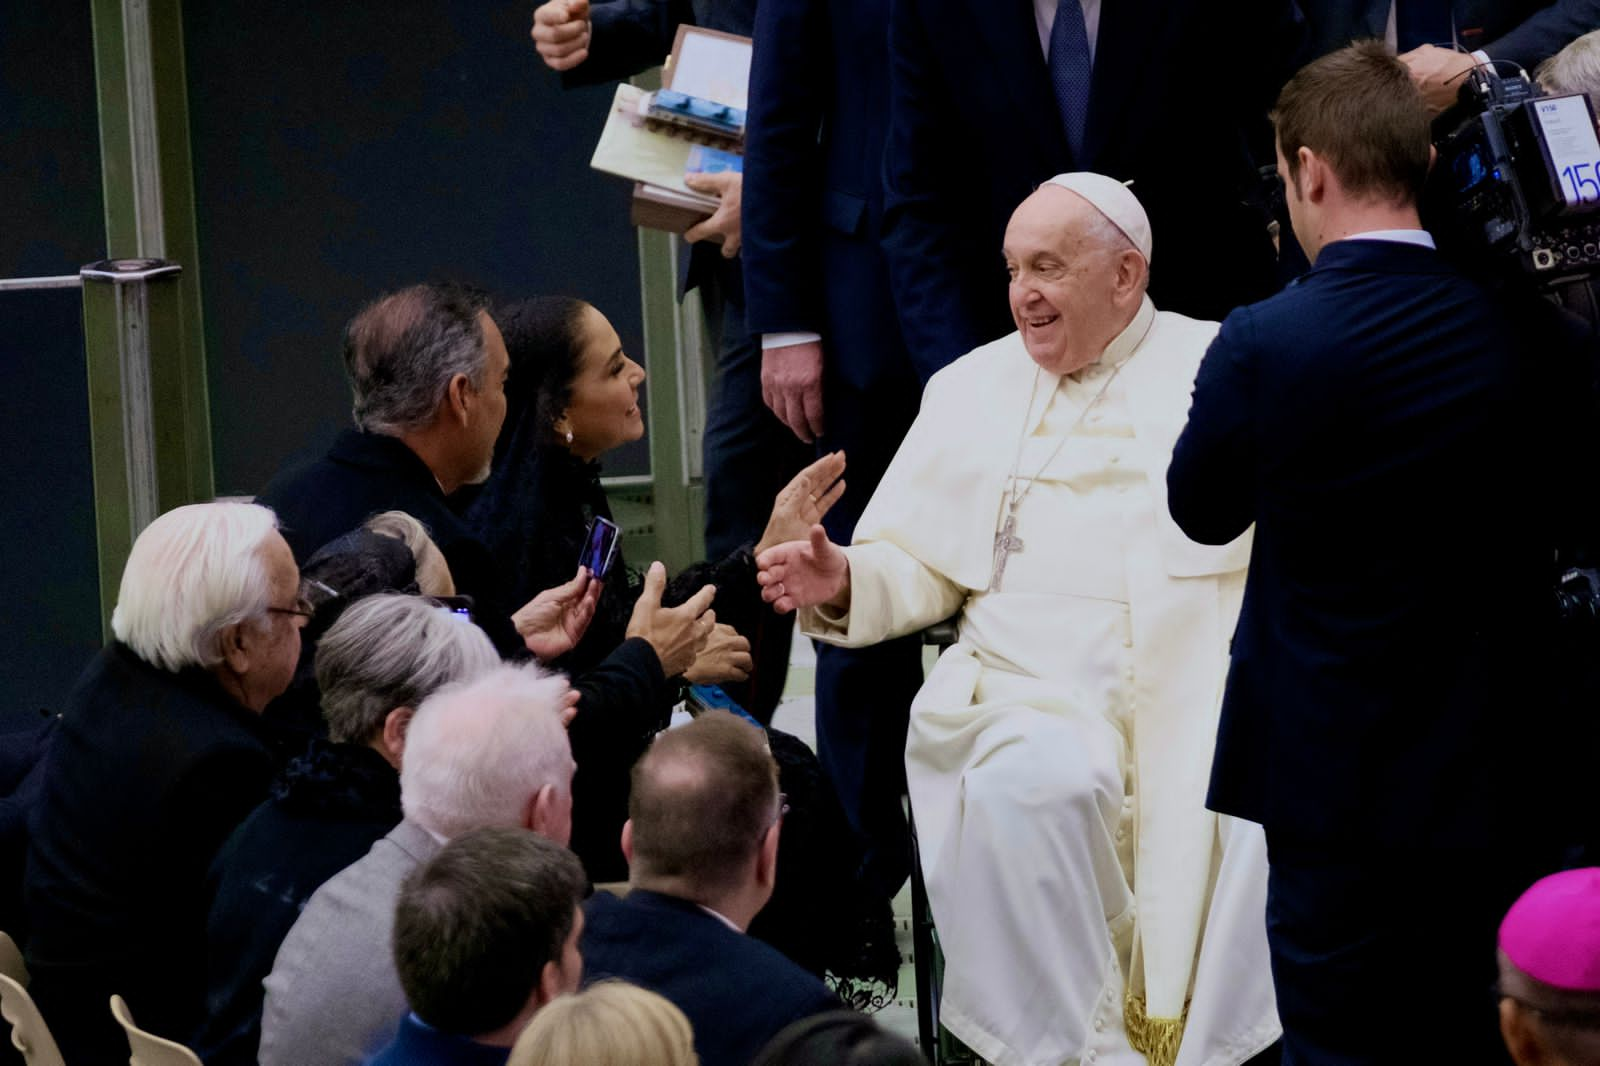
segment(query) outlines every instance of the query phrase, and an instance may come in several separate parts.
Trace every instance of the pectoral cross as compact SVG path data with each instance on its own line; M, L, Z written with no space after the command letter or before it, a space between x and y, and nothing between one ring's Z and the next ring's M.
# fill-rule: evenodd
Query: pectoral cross
M1024 542L1015 535L1016 519L1014 510L1008 513L1000 531L996 533L994 540L993 574L989 591L998 591L1001 583L1008 558L1012 553L1024 550Z

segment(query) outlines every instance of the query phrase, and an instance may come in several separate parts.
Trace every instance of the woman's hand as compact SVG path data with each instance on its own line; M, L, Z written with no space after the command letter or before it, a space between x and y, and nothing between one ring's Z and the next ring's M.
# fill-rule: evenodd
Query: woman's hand
M626 633L626 637L640 637L652 644L666 677L680 676L688 670L702 650L715 627L715 613L709 609L716 592L715 586L708 584L682 605L675 608L666 608L661 605L666 579L664 566L659 561L653 563L647 572L643 588L634 608Z
M513 624L530 652L543 661L551 661L572 650L582 638L594 616L602 585L601 581L594 580L587 569L580 566L577 575L570 582L542 592L512 616Z
M779 545L760 554L757 559L759 570L757 576L762 598L781 614L820 604L843 608L848 607L850 596L850 576L848 560L841 549L828 540L825 529L819 524L810 529L809 541L797 540Z
M714 628L705 645L684 675L684 679L694 684L717 684L746 680L753 665L749 641L730 625L718 623Z
M799 472L777 496L765 531L754 551L758 556L770 549L787 542L805 540L811 527L817 524L843 494L845 486L842 476L846 466L844 451L836 451L820 458Z

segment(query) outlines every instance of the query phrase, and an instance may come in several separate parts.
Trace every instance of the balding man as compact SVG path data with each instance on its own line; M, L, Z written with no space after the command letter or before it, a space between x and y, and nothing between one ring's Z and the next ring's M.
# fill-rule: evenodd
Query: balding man
M300 630L310 612L299 596L299 571L270 510L249 503L207 503L180 507L157 518L136 538L124 570L112 619L113 640L88 666L69 699L46 763L42 798L31 814L25 898L32 931L27 944L32 990L69 1062L110 1062L127 1055L127 1043L106 1009L110 994L121 993L150 1031L184 1037L204 1012L206 869L228 834L265 796L273 767L259 727L260 711L289 684L300 653Z
M1156 311L1145 291L1153 242L1141 204L1122 184L1092 173L1054 177L1013 212L1003 243L1015 332L961 358L931 379L917 420L858 524L851 548L834 546L819 525L810 538L764 552L760 579L779 610L799 609L802 630L823 640L855 647L906 634L959 613L959 640L939 661L912 708L906 765L925 878L948 964L940 1020L988 1061L1055 1065L1065 1061L1236 1064L1277 1038L1264 932L1265 859L1260 830L1207 813L1203 802L1232 622L1240 600L1248 539L1209 549L1184 538L1167 516L1164 476L1214 324Z
M262 1066L311 1066L360 1063L390 1042L408 1008L390 951L395 905L402 879L454 837L473 829L502 826L526 828L565 846L571 830L571 783L575 768L563 724L567 681L530 665L500 667L473 680L442 688L422 702L408 728L401 777L402 821L363 858L328 881L312 897L282 944L266 982L259 1060Z
M588 980L617 976L663 995L687 1014L694 1029L696 1050L703 1066L746 1066L775 1034L796 1020L839 1007L839 1002L820 980L765 943L744 934L772 894L784 805L776 766L762 731L726 712L708 712L690 724L659 735L635 768L622 846L630 864L630 892L622 901L600 892L589 902L582 948Z

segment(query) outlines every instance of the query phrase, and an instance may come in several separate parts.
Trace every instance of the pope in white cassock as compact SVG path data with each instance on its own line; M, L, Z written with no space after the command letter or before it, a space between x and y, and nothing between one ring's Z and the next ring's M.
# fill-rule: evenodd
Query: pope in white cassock
M959 641L940 658L913 705L906 759L925 882L948 965L940 1020L977 1053L998 1064L1236 1065L1278 1038L1265 933L1266 852L1260 827L1213 814L1203 807L1228 653L1248 559L1248 535L1220 549L1189 542L1168 517L1164 478L1202 356L1218 326L1157 311L1145 295L1151 244L1148 220L1131 191L1101 175L1078 173L1052 179L1015 210L1004 239L1016 332L967 354L930 380L919 416L860 521L850 548L831 545L822 528L760 556L762 594L781 611L799 609L802 631L823 641L856 647L911 633L959 613Z

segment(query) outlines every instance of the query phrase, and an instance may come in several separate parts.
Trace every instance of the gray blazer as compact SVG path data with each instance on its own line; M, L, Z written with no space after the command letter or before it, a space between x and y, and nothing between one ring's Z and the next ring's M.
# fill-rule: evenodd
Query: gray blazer
M259 1058L260 1066L357 1066L391 1041L408 1006L396 974L391 943L395 905L402 879L440 850L441 844L418 824L404 819L386 836L376 842L367 855L329 880L313 895L285 939L266 980Z

